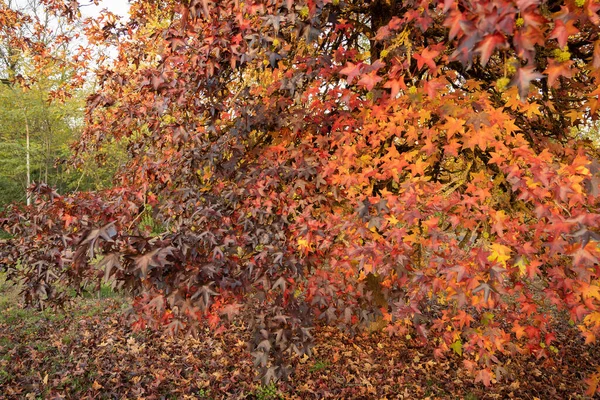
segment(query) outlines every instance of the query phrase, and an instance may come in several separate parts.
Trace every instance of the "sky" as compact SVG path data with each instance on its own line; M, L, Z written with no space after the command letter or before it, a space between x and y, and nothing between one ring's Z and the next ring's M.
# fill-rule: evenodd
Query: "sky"
M114 13L122 17L128 17L129 3L127 0L101 0L99 6L96 6L87 0L80 1L81 8L80 9L84 16L97 16L100 11L105 8Z

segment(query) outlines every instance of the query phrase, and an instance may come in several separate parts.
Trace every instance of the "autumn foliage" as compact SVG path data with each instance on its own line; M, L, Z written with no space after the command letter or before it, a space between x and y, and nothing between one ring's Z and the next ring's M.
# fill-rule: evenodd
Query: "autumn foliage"
M530 353L540 358L553 357L556 327L569 322L578 326L587 344L594 343L600 333L599 204L600 166L595 148L578 133L598 117L600 72L600 3L591 0L561 1L518 0L428 1L373 0L137 1L131 4L131 20L125 25L110 23L89 28L90 41L111 41L119 45L115 64L98 72L101 87L88 101L85 133L77 149L81 156L117 139L127 143L129 162L116 179L116 190L60 197L49 188L38 186L39 200L31 209L16 208L4 220L5 229L16 236L3 251L4 262L15 276L26 275L31 302L53 303L55 283L107 280L129 288L136 294L134 326L193 332L205 324L219 330L238 315L247 317L254 333L253 356L268 378L287 376L289 355L311 353L311 326L321 321L348 329L383 329L391 335L420 337L442 358L453 352L465 357L464 364L484 385L501 378L503 355Z

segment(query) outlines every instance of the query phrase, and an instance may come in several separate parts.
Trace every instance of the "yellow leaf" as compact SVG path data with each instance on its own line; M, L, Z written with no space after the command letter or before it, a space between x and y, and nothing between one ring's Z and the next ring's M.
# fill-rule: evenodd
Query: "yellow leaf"
M599 282L598 281L594 281L589 285L585 285L582 289L582 294L583 294L585 298L594 298L598 300L600 300L600 286L598 286Z
M520 275L523 276L526 274L527 268L528 263L526 258L524 257L519 257L515 263L514 262L514 266L518 267Z
M308 248L309 246L308 240L304 239L298 239L297 241L298 245L301 249Z
M363 163L370 163L372 159L368 154L365 154L361 156L360 159Z
M506 261L510 260L510 255L512 251L509 247L503 245L498 243L493 243L490 247L491 254L487 257L489 261L497 261L504 266L506 266Z
M395 216L396 215L391 215L388 219L387 217L388 222L393 226L394 226L399 222Z
M94 390L98 390L104 387L96 381L94 381L92 385L92 387Z
M596 312L589 313L586 317L585 315L584 321L587 326L595 325L596 326L600 326L600 312Z

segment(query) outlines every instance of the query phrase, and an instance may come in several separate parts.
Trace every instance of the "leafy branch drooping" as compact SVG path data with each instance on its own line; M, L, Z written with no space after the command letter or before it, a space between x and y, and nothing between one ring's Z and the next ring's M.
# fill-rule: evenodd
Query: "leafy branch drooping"
M487 384L501 375L499 355L528 351L540 357L552 356L555 322L564 312L591 344L600 332L600 307L598 208L600 174L596 150L572 129L597 118L600 70L599 3L592 1L398 1L394 0L137 1L131 4L131 20L125 25L98 26L91 36L119 43L116 63L100 72L101 87L89 100L80 154L100 148L111 138L128 141L129 162L117 179L118 187L112 191L59 197L47 187L37 186L38 200L32 208L15 208L3 225L16 236L2 252L7 266L19 261L31 301L54 302L53 283L105 278L135 291L136 326L162 326L171 331L196 331L205 322L215 329L250 306L254 332L253 357L268 379L287 376L289 354L310 354L312 325L319 320L351 329L379 327L394 335L416 334L433 345L439 358L452 351L464 356L477 381Z

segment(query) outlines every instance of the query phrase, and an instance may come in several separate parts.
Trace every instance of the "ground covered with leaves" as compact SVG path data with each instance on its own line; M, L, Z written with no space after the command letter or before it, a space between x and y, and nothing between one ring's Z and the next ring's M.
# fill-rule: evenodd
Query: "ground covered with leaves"
M474 383L458 356L443 361L435 360L430 350L408 339L391 338L378 332L351 337L334 328L316 327L316 344L314 356L294 359L295 373L291 380L265 386L260 383L247 348L248 332L242 323L233 323L226 329L216 333L206 330L200 338L180 337L171 338L152 331L133 332L125 322L126 299L109 293L80 300L66 310L57 312L22 309L14 290L3 285L0 307L0 397L10 399L170 399L225 398L269 399L306 398L505 399L584 399L586 387L583 379L593 371L600 358L598 348L584 346L576 331L566 330L560 340L559 353L555 359L543 362L528 358L507 360L505 378L488 388Z

